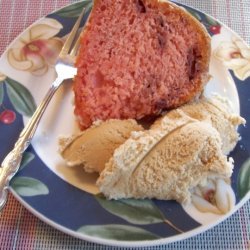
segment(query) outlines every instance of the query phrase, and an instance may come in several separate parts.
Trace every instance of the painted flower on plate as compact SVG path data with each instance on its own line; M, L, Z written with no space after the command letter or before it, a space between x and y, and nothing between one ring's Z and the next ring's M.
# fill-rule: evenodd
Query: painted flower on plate
M216 214L224 214L228 212L234 207L235 203L235 195L229 183L223 179L222 179L216 178L218 179L209 179L206 185L204 186L198 185L200 186L196 187L191 197L193 205L201 212L208 212Z
M214 52L214 56L221 61L222 61L225 66L233 71L236 77L242 81L249 77L250 77L250 48L240 39L233 37L231 42L221 42L220 45L216 48Z
M48 18L43 18L39 23L34 25L27 30L18 40L13 47L9 49L7 54L10 65L16 69L30 72L34 75L39 76L44 74L48 71L49 67L53 66L60 51L64 42L59 38L54 36L64 27L58 22L54 19Z

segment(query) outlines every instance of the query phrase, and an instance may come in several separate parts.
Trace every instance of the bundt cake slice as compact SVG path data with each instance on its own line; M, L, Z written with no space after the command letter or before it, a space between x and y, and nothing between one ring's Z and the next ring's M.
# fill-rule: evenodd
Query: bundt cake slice
M125 119L129 118L140 119L146 116L158 114L163 110L177 107L189 101L200 94L209 77L208 71L210 56L210 38L202 25L185 10L169 2L153 0L95 0L92 11L87 24L81 36L81 45L76 64L78 71L74 81L75 107L75 113L79 121L80 127L84 129L90 126L96 119L105 120L112 118Z

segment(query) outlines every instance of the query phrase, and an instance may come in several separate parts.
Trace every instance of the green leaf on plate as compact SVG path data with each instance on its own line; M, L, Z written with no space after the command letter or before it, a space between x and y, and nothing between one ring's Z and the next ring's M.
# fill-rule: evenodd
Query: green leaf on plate
M186 9L193 17L200 21L202 20L201 16L194 10L187 8L189 9Z
M3 82L0 82L0 105L2 105L4 97L4 93Z
M108 200L100 194L95 196L100 205L105 209L111 213L117 216L122 218L127 221L134 224L144 225L148 224L159 223L164 222L165 219L163 214L162 213L151 200L142 200L130 199L112 200Z
M55 14L56 14L62 17L70 18L74 18L79 16L83 8L85 7L87 8L86 13L87 13L92 6L92 0L85 0L87 1L82 1L65 7L55 12Z
M243 198L250 190L250 157L249 159L245 161L240 170L237 181L237 185L238 191L240 198Z
M212 26L220 25L216 20L211 17L207 15L205 15L206 20L209 25Z
M78 229L77 231L88 235L107 239L130 241L150 240L159 239L160 237L152 233L141 228L131 226L115 224L111 224L109 225L94 225L84 226Z
M32 153L28 152L24 152L23 155L22 160L20 165L20 169L19 170L23 169L26 165L34 159L35 155Z
M23 115L30 116L33 114L36 108L36 105L33 97L27 88L16 81L13 80L9 78L7 78L5 82L6 82L7 88L7 93L10 100L12 104L16 111Z
M21 196L28 196L47 195L49 192L49 190L45 184L38 180L30 177L26 177L20 176L21 177L16 177L12 179L11 183L11 187Z

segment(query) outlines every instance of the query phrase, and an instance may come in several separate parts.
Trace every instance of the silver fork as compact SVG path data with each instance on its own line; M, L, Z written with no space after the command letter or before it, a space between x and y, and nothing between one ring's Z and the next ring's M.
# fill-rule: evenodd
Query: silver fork
M42 101L39 105L31 118L27 124L22 131L17 141L14 146L13 150L6 156L1 165L0 170L0 211L6 203L8 192L9 187L9 183L12 178L17 172L19 168L22 158L24 152L30 144L42 116L51 99L57 90L62 84L64 80L73 78L76 73L76 69L74 66L74 60L79 46L80 40L80 36L76 39L78 29L80 25L81 20L86 11L86 8L84 8L76 22L67 39L64 44L56 62L55 69L57 73L57 78L52 84L50 88Z

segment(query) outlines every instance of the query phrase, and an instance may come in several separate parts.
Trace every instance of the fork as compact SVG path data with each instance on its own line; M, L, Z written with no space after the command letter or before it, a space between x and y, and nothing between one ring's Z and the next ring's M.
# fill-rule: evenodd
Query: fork
M24 152L30 144L33 137L43 114L49 103L51 99L57 90L62 84L65 80L73 78L76 74L77 70L74 66L75 57L79 47L80 41L80 35L77 39L77 32L80 26L81 20L86 12L86 8L83 8L81 13L64 44L59 55L55 65L55 69L57 74L57 78L55 79L41 103L39 105L31 118L20 134L19 138L15 144L13 149L5 158L1 164L0 171L0 212L6 204L8 194L9 184L10 181L19 169L22 158Z

